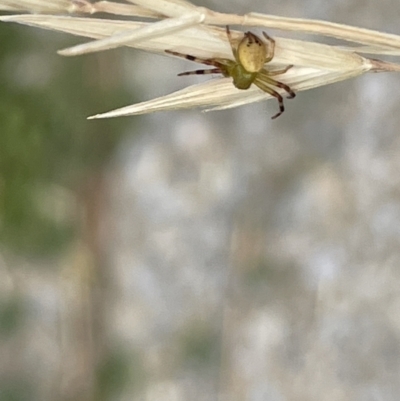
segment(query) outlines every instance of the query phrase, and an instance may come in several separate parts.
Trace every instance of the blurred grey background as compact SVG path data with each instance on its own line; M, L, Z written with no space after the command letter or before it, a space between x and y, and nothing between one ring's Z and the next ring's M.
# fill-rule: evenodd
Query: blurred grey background
M169 93L204 78L198 77L176 77L189 63L126 48L77 58L59 57L55 51L82 42L80 38L4 23L0 27L0 401L56 400L231 401L397 401L400 393L400 127L399 100L400 75L393 74L368 74L357 79L301 93L286 104L286 112L276 120L269 119L278 109L274 100L223 112L203 113L197 110L161 113L112 120L86 121L87 116ZM292 17L325 19L399 34L400 9L396 1L234 1L226 2L197 0L196 4L231 13L260 12ZM302 39L297 33L269 32Z

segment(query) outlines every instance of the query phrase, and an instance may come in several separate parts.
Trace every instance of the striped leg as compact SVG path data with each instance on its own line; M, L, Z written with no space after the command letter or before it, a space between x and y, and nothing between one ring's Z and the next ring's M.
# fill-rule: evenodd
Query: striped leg
M223 73L221 69L219 68L215 68L213 69L203 69L185 72L184 72L177 74L178 76L195 75L201 75Z
M210 59L201 58L181 53L169 50L165 50L165 52L172 55L190 60L196 62L217 67L221 67L223 65L217 61Z
M295 97L296 95L294 91L287 85L279 81L273 80L275 79L270 78L270 73L264 69L263 70L259 72L259 74L257 78L265 83L265 84L278 87L284 90L289 94L288 98L290 99ZM278 74L273 74L276 75Z
M254 82L254 84L260 88L260 89L274 97L278 100L279 105L279 109L280 111L272 117L270 118L275 119L281 115L284 111L283 97L277 92L273 89L268 86L261 80L256 78Z

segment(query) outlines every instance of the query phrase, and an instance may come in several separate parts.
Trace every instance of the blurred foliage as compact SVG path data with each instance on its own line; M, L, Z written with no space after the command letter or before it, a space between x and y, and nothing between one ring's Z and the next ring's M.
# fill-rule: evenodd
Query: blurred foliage
M245 282L250 286L263 286L267 285L274 275L274 266L271 261L261 256L248 260L246 267L244 277Z
M296 268L290 264L286 264L278 261L272 258L260 255L257 257L249 258L242 270L244 283L249 286L249 289L255 290L256 287L260 287L264 291L266 285L270 287L275 287L284 285L287 281L288 277L293 276L296 272Z
M0 138L0 244L7 255L30 258L54 257L77 235L82 235L82 225L96 214L98 203L96 190L92 194L93 182L101 182L127 123L132 124L130 119L87 121L87 116L134 102L121 83L119 58L111 52L75 58L67 58L57 55L56 50L79 43L79 39L65 35L11 24L0 23L0 119L2 123ZM98 400L114 399L115 395L132 375L126 354L111 350L103 353L95 368L96 384L94 391ZM33 400L40 391L40 382L29 387L26 375L20 369L17 373L11 370L2 372L0 379L0 401L16 401ZM7 341L12 338L27 320L24 299L16 293L0 304L0 340Z
M115 400L119 393L123 392L125 386L129 383L130 388L136 389L137 392L144 378L144 371L139 356L133 354L121 349L110 350L102 360L96 371L96 384L95 388L97 393L95 397L96 401L108 401Z
M213 366L218 366L220 355L220 334L217 330L213 330L211 327L199 322L193 324L184 331L179 341L182 354L186 364L192 367L201 368L208 370Z
M21 378L14 378L10 380L0 380L0 401L32 401L36 399L32 395L31 389L31 385Z
M15 298L10 298L5 301L0 303L0 337L7 337L12 336L15 331L19 328L24 321L25 313L23 300L19 297L13 297Z
M71 209L77 192L84 184L89 175L100 172L105 168L121 136L120 132L128 120L118 120L86 121L89 115L132 102L120 84L118 76L117 58L111 56L111 52L79 58L64 58L56 54L56 50L77 43L76 38L9 24L0 24L0 118L2 125L0 140L0 242L17 254L30 256L51 254L60 250L74 234L78 227L72 216L51 216L51 209L57 210L57 200L52 196L59 188L63 189L62 193L72 195L63 200Z

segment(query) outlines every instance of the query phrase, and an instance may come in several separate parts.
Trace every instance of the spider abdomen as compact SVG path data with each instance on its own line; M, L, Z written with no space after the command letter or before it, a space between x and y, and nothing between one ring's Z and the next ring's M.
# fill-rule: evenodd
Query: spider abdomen
M245 70L252 73L259 72L263 68L267 58L267 53L266 44L262 42L260 38L250 32L246 32L244 37L241 41L238 46L237 51L238 60Z

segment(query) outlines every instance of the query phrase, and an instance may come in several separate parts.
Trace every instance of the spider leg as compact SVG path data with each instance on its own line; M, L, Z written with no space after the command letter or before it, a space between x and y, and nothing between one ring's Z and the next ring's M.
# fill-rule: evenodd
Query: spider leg
M265 92L269 94L277 99L279 104L279 109L280 111L272 117L271 118L271 119L275 119L283 113L285 109L284 106L283 101L283 97L277 92L273 89L266 85L265 82L257 78L256 78L254 82L255 85Z
M165 50L166 53L169 54L179 57L184 58L189 60L207 65L211 65L216 67L220 67L222 64L217 61L210 59L201 58L190 55L185 54L169 50Z
M270 45L271 46L266 46L267 53L266 58L266 63L272 60L274 56L275 46L275 40L267 34L267 33L263 31L263 34L265 38L266 38Z
M180 76L193 75L210 74L223 73L221 69L219 68L215 68L213 69L203 69L185 72L183 72L176 75Z
M270 80L274 82L272 83L271 81L271 86L273 83L273 85L283 89L290 95L286 97L289 99L291 99L295 97L296 95L294 91L287 85L279 81L272 80Z
M238 61L237 52L234 41L233 40L232 35L231 33L228 25L226 25L226 31L228 39L229 40L233 55L236 61Z
M267 71L268 72L268 76L273 76L280 75L285 73L294 66L292 65L290 65L284 68L279 70Z
M284 90L289 94L288 98L290 99L295 97L296 95L294 91L287 85L281 82L274 79L270 78L270 74L267 70L263 69L258 74L258 79L262 81L267 84L278 87Z

